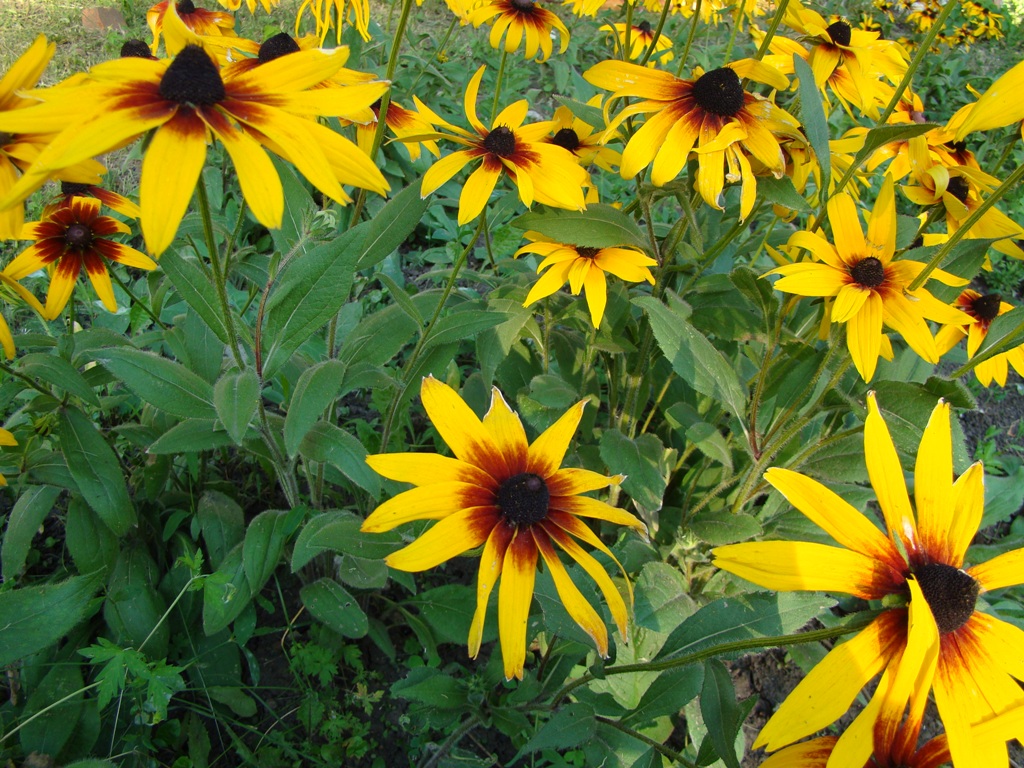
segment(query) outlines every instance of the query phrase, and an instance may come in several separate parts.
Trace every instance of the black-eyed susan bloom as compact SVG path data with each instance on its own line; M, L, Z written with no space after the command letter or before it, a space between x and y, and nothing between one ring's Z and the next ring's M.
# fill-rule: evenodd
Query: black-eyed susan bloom
M869 381L874 375L879 355L890 348L888 340L883 334L883 326L891 328L901 335L915 352L930 363L938 363L938 351L926 320L964 325L971 321L968 316L937 299L923 287L909 292L908 287L925 266L922 262L895 258L897 224L893 180L887 175L870 216L866 238L853 198L845 192L830 198L827 205L828 220L832 226L834 245L819 234L805 231L793 233L788 245L807 250L815 257L815 261L786 264L767 273L782 275L774 287L784 292L811 297L835 297L831 307L831 322L845 323L848 348L854 364L864 380ZM942 270L935 270L931 276L948 285L962 286L968 282Z
M84 268L99 298L109 311L115 312L117 307L111 281L106 264L108 260L141 269L152 270L157 266L149 257L132 248L107 238L113 235L131 233L128 226L110 217L100 215L100 201L93 198L73 197L68 204L50 212L42 221L27 223L24 228L22 238L35 240L34 244L17 256L4 270L4 275L13 280L18 280L43 268L51 268L51 277L43 316L51 320L57 317L68 302L80 272Z
M192 0L176 0L175 7L178 16L187 28L199 35L207 36L234 35L234 17L224 11L214 11L195 6ZM153 36L151 51L155 54L158 50L165 17L168 11L168 7L172 0L163 0L154 5L147 11L146 20Z
M497 585L499 637L506 678L523 678L527 639L526 631L538 561L542 559L570 616L591 636L603 657L609 652L606 624L573 583L558 555L559 548L581 566L600 588L621 634L627 630L627 605L605 570L576 540L581 540L619 562L581 518L597 519L631 527L646 536L646 526L630 514L582 494L620 483L623 476L604 476L590 470L560 466L583 413L585 400L574 406L530 444L519 418L494 388L490 408L481 421L452 388L431 377L423 380L421 398L428 416L454 454L454 459L436 454L380 454L367 457L367 463L382 476L417 486L380 505L363 523L363 531L382 532L415 520L438 520L414 542L385 558L389 567L415 573L432 568L471 549L483 546L477 588L477 604L468 639L469 654L475 658L479 652L487 606L493 590Z
M25 97L21 93L35 87L54 53L57 46L40 35L0 79L0 119L39 103L34 99ZM6 197L15 186L22 172L28 169L59 128L55 125L42 129L23 130L0 128L0 199ZM105 168L93 159L86 157L79 162L61 170L58 178L91 184L98 183ZM20 200L9 206L0 205L0 239L17 239L24 223L24 210Z
M221 69L201 47L188 45L172 59L154 60L126 58L93 66L85 83L37 92L44 104L0 116L0 131L64 121L66 128L47 146L0 206L18 202L39 186L55 170L124 145L154 129L143 160L140 187L141 224L148 251L159 256L171 243L201 175L211 133L223 144L234 165L243 194L255 217L268 228L280 227L285 203L280 179L263 146L287 159L323 194L343 204L351 200L341 184L350 184L384 194L389 186L376 166L350 141L315 121L314 116L338 116L370 105L388 86L382 81L373 88L314 88L339 70L345 59L320 50L299 51L248 70ZM354 91L364 103L354 103Z
M667 35L660 34L655 41L654 31L648 21L644 20L637 25L629 25L619 22L602 26L598 29L614 37L619 49L625 49L628 40L629 47L628 58L634 60L641 58L653 44L655 48L648 58L648 66L653 67L658 63L664 64L672 60L674 56L672 52L673 43Z
M569 31L557 15L543 7L539 0L486 0L469 13L468 21L477 27L486 22L491 24L489 39L491 47L497 49L502 47L502 40L504 36L504 50L509 53L515 52L525 40L525 57L532 60L540 50L538 61L546 61L553 51L552 32L557 31L560 41L560 53L564 53L569 43Z
M440 126L448 131L421 135L415 141L446 139L467 147L439 159L424 175L420 194L425 197L440 187L466 166L479 160L481 165L471 173L460 194L458 221L460 225L470 222L480 215L499 179L506 175L517 187L520 199L528 208L535 202L576 211L585 209L583 189L590 179L587 172L561 147L545 142L551 128L551 121L523 125L528 109L528 101L520 100L502 110L494 119L490 130L477 118L476 101L485 67L481 67L470 80L465 95L464 106L472 132L448 123L416 98L415 102L419 113L434 126Z
M628 246L597 248L556 242L534 232L527 232L525 236L534 241L518 249L514 256L531 253L544 257L536 270L543 273L534 285L524 302L526 306L553 294L568 281L573 296L584 292L594 328L600 327L607 301L606 272L629 282L645 281L653 285L656 280L648 267L658 265L656 261L640 250Z
M596 132L595 127L576 116L567 106L561 105L555 111L553 117L552 134L547 141L571 152L582 166L586 167L592 164L613 173L621 161L621 153L603 144L604 131ZM599 95L590 99L586 104L600 109L602 100Z
M651 164L650 181L658 187L676 179L693 151L698 159L697 189L709 205L722 209L721 197L726 181L741 182L741 218L746 218L753 208L756 195L756 179L747 155L755 158L768 171L779 177L785 173L785 161L778 137L784 135L799 139L797 120L770 101L744 91L740 78L747 78L783 90L789 81L775 69L750 58L707 72L697 69L693 80L680 79L671 74L630 63L603 61L586 71L583 78L595 86L612 91L615 97L642 99L622 109L611 122L608 130L614 130L629 116L648 113L645 123L630 137L623 152L620 174L629 179Z
M966 337L968 359L972 359L979 349L987 334L991 323L996 317L1012 310L1014 306L1001 300L1001 296L995 293L983 295L972 289L965 289L952 304L971 318L971 323L964 325L945 325L935 337L939 353L944 354ZM1003 353L998 354L978 364L973 370L981 385L988 387L994 381L1001 386L1006 386L1009 365L1024 377L1024 343Z
M955 479L949 404L939 401L924 431L915 462L913 507L896 450L872 392L869 396L864 436L866 466L883 518L884 534L875 523L822 484L802 474L782 468L768 469L764 478L803 514L833 537L839 546L795 541L766 541L719 547L712 552L717 566L761 586L779 591L806 590L845 593L868 600L908 600L909 607L888 607L855 637L833 648L794 690L761 731L755 744L773 751L824 728L845 712L863 687L880 672L913 685L929 643L921 636L929 622L915 621L914 612L926 607L939 631L937 661L931 686L939 714L945 724L950 752L957 768L1006 765L1005 741L972 737L971 726L1024 703L1023 631L978 609L977 600L983 593L1024 582L1024 549L1014 550L973 566L965 566L968 548L981 523L984 507L984 470L979 461ZM871 705L873 713L860 723L866 734L879 727L895 732L909 697L887 696L888 685L879 685ZM908 671L903 669L911 652L921 654ZM865 765L868 754L858 763L852 759L842 765Z

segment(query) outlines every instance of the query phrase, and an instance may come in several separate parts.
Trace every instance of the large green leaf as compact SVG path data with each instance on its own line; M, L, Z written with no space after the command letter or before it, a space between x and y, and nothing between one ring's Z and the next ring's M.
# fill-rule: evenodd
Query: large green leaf
M88 613L91 599L102 581L98 575L71 577L64 582L11 590L0 593L0 666L6 666L29 654L36 653L61 639L75 627Z
M368 618L359 605L358 601L341 585L329 578L324 578L303 587L300 592L300 597L308 612L331 629L346 637L357 638L365 636L368 630Z
M746 409L746 396L735 369L704 335L695 329L686 319L685 306L679 298L669 295L671 308L652 297L641 297L634 300L647 314L659 346L677 374L698 392L717 400L738 418L743 419Z
M2 563L2 574L5 582L10 582L18 575L24 566L35 534L45 518L53 508L54 504L62 490L52 486L27 486L22 492L10 513L0 552Z
M740 768L735 748L736 735L742 724L741 711L736 698L736 693L729 672L721 661L714 659L705 662L704 684L701 692L700 703L701 710L711 743L719 757L724 761L729 768Z
M258 593L275 570L288 538L305 512L302 508L297 508L290 511L267 510L257 515L247 526L242 551L244 572L253 592Z
M458 342L465 339L470 339L482 332L498 325L508 319L505 313L482 310L466 310L452 313L441 318L435 325L427 342L427 347L434 347L442 344Z
M180 418L217 419L217 414L213 399L213 390L211 385L199 376L178 363L150 352L127 348L105 349L98 356L99 362L141 399L157 408Z
M299 453L309 460L328 463L337 468L350 480L376 498L380 495L380 477L366 463L366 449L359 440L335 425L322 421L315 424L306 434L299 449Z
M647 247L648 241L644 233L632 218L610 205L596 204L587 207L585 211L550 209L523 214L512 221L512 225L523 230L535 231L558 242L588 247L600 248L629 245L641 248Z
M218 379L213 390L214 403L218 417L228 434L235 443L240 445L251 422L257 411L260 397L260 383L256 374L252 369L241 371L235 370L227 372Z
M418 181L403 189L391 198L377 215L370 221L366 236L356 268L360 270L374 266L385 258L402 244L414 230L422 218L429 203L429 198L420 198L420 185Z
M995 318L991 323L985 338L971 363L976 364L999 354L1004 353L1024 343L1024 307L1018 307L1006 313Z
M795 74L799 80L798 91L800 99L800 122L815 154L821 173L821 188L824 192L822 199L829 194L831 171L831 157L829 141L829 132L821 95L817 87L812 70L806 61L798 55L794 54L793 59Z
M19 361L19 369L22 374L33 379L38 379L53 385L63 391L76 396L90 404L96 406L100 405L98 398L92 387L85 379L79 371L64 359L51 354L37 353L31 353L21 357Z
M169 248L162 256L160 262L161 269L167 276L177 292L224 344L229 344L229 337L222 315L216 289L208 276L203 271L195 258L187 257L174 248Z
M218 429L216 421L205 419L187 419L168 430L148 447L148 452L154 455L193 453L229 446L235 443L232 437L225 431Z
M288 409L284 424L284 439L286 451L291 458L295 456L304 437L338 395L342 387L347 364L338 360L326 360L303 371L296 384Z
M24 716L35 715L33 719L27 720L19 735L21 746L26 754L58 755L72 737L83 711L85 688L80 666L76 663L54 665L30 694L25 706Z
M263 374L265 378L272 377L297 349L337 314L348 298L356 263L362 248L368 225L364 223L345 232L333 239L291 259L278 275L266 306L266 319L262 330Z
M59 431L61 447L69 470L82 496L109 528L118 536L124 536L136 523L136 513L130 498L120 464L115 454L87 417L77 409L61 409L59 416Z

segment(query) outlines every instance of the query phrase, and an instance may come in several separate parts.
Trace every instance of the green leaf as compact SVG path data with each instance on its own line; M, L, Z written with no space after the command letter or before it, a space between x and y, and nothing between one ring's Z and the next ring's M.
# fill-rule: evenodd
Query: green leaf
M397 697L447 710L458 710L468 705L468 697L465 683L438 670L426 667L418 667L410 670L406 677L392 684L390 692Z
M376 265L399 247L415 229L423 217L430 201L420 197L420 183L416 182L408 186L393 196L370 221L360 257L356 265L356 270L363 270Z
M636 708L623 717L622 722L639 724L652 721L659 717L676 714L700 692L705 677L703 665L694 664L663 672L651 685L644 694Z
M210 560L211 568L219 569L229 551L243 541L245 526L242 509L235 501L223 494L216 491L206 491L200 499L196 514Z
M381 366L390 361L416 334L419 329L416 323L409 318L399 306L393 305L373 313L362 319L356 327L344 339L338 357L353 366L360 363L367 363L377 366ZM435 307L437 298L434 297Z
M325 462L337 468L350 480L375 498L379 498L381 491L380 476L366 464L366 450L359 440L335 425L324 422L318 422L312 426L299 447L299 454L312 461Z
M69 502L65 525L65 542L79 573L107 572L113 567L119 554L119 540L85 501L73 496Z
M584 211L574 211L555 209L526 213L511 221L512 226L524 230L535 231L558 242L588 247L601 248L629 245L644 249L649 245L645 234L631 217L607 204L593 204Z
M819 594L785 593L751 593L716 600L703 607L673 631L656 656L656 660L665 660L685 656L726 644L755 638L775 636L792 633L835 604L834 600Z
M112 634L111 639L120 646L137 648L153 658L160 658L166 654L170 635L168 623L161 621L167 606L165 599L154 587L158 579L157 565L141 545L130 545L121 549L116 564L108 579L103 607L103 616Z
M417 608L421 617L425 620L440 641L461 645L465 643L469 632L476 606L476 588L460 584L449 584L424 591L408 600L408 604Z
M465 339L471 339L483 331L493 328L506 320L508 316L504 313L482 310L464 310L447 315L439 319L435 325L426 343L425 348L431 348L444 344L458 342Z
M555 99L561 104L569 108L573 115L585 123L596 129L605 125L604 117L600 108L569 98L556 94Z
M1024 505L1024 466L1018 466L1014 472L1006 476L999 476L986 474L984 478L985 504L983 516L979 529L983 529L994 524L1011 519ZM4 561L6 567L6 555Z
M215 288L210 279L201 269L197 259L185 256L175 248L169 248L162 256L160 260L161 269L167 276L177 292L224 344L229 344L229 336L221 314L220 305Z
M821 170L821 189L824 193L819 196L822 200L829 194L831 174L831 158L828 126L821 95L818 90L812 70L806 61L798 55L794 54L793 59L795 76L799 79L798 94L800 101L800 122L810 143Z
M704 682L700 699L701 712L708 732L708 736L716 752L729 768L740 768L734 745L736 735L742 723L735 691L729 672L723 664L716 659L705 661Z
M113 533L123 537L136 523L136 513L129 496L120 464L113 451L86 416L76 409L62 409L59 413L59 432L61 447L70 472L82 496Z
M885 125L874 127L866 134L863 147L858 151L853 160L852 167L857 168L877 149L889 143L906 141L910 139L924 134L940 126L933 123L911 123L907 124Z
M310 614L322 622L329 628L345 637L356 638L365 636L368 630L368 619L355 598L342 586L332 579L324 578L304 586L300 592L301 601Z
M762 317L770 321L775 317L778 309L779 302L773 290L770 282L762 279L754 270L744 266L735 268L729 275L729 279L746 298L753 304L759 307Z
M246 577L253 592L257 594L276 569L285 545L304 511L299 509L290 511L266 510L257 515L247 526L243 543L243 565Z
M229 707L236 716L246 718L255 716L258 710L256 702L239 687L217 686L208 686L204 689L213 700Z
M23 716L39 715L30 721L26 720L20 734L20 744L26 754L58 755L67 743L76 729L83 710L84 698L84 682L79 664L59 664L51 668L31 693L25 705ZM56 706L51 706L68 696L72 697Z
M348 364L337 360L326 360L304 370L296 383L284 423L284 436L285 448L290 458L295 456L304 437L338 395L343 385L343 377Z
M77 369L64 359L53 355L41 353L33 353L22 356L19 360L19 372L32 379L38 379L53 385L63 391L78 397L91 405L99 406L99 399L91 386Z
M250 603L253 596L248 580L245 575L242 559L242 545L237 545L228 552L217 571L209 576L204 582L203 597L203 628L206 635L210 636L224 629L241 614Z
M90 601L101 583L100 575L72 577L59 583L10 590L0 593L0 666L11 664L23 657L43 650L69 633L89 612Z
M635 586L634 619L637 626L663 633L669 633L696 610L696 603L689 594L689 587L679 569L662 562L657 561L644 564Z
M225 431L217 429L217 421L205 419L186 419L165 432L162 436L149 446L148 452L155 455L189 453L194 453L235 445L233 438Z
M721 464L730 473L733 469L732 452L725 438L715 425L702 421L691 425L685 430L686 441L709 458Z
M214 386L213 397L217 415L229 435L236 445L241 445L246 432L257 410L260 396L260 384L256 373L250 369L242 371L230 371L221 376Z
M213 401L213 390L209 383L179 363L149 352L126 348L104 349L98 356L99 362L135 394L155 407L180 418L216 419L217 414Z
M1007 352L1024 343L1024 306L1020 306L993 319L978 351L969 363L973 366L996 355Z
M272 156L275 169L281 181L284 194L285 206L281 227L270 231L276 249L282 254L287 254L300 243L301 238L306 237L312 223L314 215L319 209L310 193L308 185L295 171L294 166L276 157Z
M65 764L63 768L117 768L116 764L108 760L98 759L84 759L74 762Z
M743 419L746 409L746 396L735 369L711 343L686 320L685 306L680 298L670 295L671 309L652 297L639 297L632 302L646 311L659 346L677 374L697 392L716 399L739 419Z
M797 191L791 179L785 176L777 179L771 176L758 177L757 188L767 202L798 212L809 212L813 209Z
M660 509L667 484L667 478L660 465L666 451L657 436L647 433L633 441L618 430L610 429L602 433L600 441L600 454L602 459L614 472L627 475L622 487L645 511L654 512Z
M266 318L262 333L263 344L264 378L271 378L297 349L334 317L348 299L356 263L369 224L363 223L287 262L278 275L266 306Z
M520 756L546 749L570 749L590 741L595 735L597 722L594 709L589 703L575 702L566 705L558 710L522 748L519 753Z
M761 526L757 519L747 513L733 513L727 508L706 508L690 521L690 529L700 538L711 546L719 546L749 539L759 536L762 532Z
M423 328L424 320L417 307L410 297L408 293L391 278L382 271L376 273L376 277L386 289L388 294L407 316L416 323L417 327Z
M22 491L9 516L0 554L4 582L12 582L23 569L34 537L42 522L52 509L62 489L51 486L27 486Z

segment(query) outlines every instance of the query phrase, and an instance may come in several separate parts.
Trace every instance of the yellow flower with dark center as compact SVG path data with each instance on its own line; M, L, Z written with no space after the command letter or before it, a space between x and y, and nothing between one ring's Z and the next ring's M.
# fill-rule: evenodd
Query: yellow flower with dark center
M1018 97L1024 87L1024 60L996 79L980 98L963 114L958 113L953 119L950 127L956 129L956 139L961 140L973 131L987 131L1019 123L1021 134L1024 138L1024 102Z
M336 42L340 44L342 33L342 25L346 20L354 26L364 41L370 41L369 27L370 9L368 0L304 0L296 15L295 32L298 34L304 12L308 9L316 22L316 32L322 43L333 26L336 32Z
M435 132L433 126L416 111L407 109L393 101L388 104L385 120L386 127L395 133L398 141L403 141L403 137L415 137L404 143L412 161L418 160L421 155L421 146L429 151L436 158L441 155L436 140L418 138L421 136ZM372 122L357 124L357 145L369 155L379 119L381 103L379 99L371 107L373 118Z
M385 558L390 567L412 573L429 569L483 544L477 590L477 603L468 638L469 655L475 659L480 649L487 606L492 591L497 584L499 637L506 678L523 678L527 638L526 631L538 559L542 559L569 614L593 640L602 657L608 654L608 634L604 621L574 585L558 555L556 547L568 554L599 586L621 635L627 632L627 604L601 565L576 540L583 541L618 562L614 555L581 518L590 518L628 526L646 536L646 526L627 512L580 494L619 484L623 476L604 476L584 468L559 468L583 413L586 401L579 402L530 444L519 418L495 387L487 414L481 421L452 388L430 377L423 380L421 396L427 414L456 457L450 458L435 454L382 454L367 456L367 463L382 476L417 486L380 505L363 523L363 531L382 532L419 519L439 521L412 543Z
M487 0L470 12L468 19L476 28L486 22L492 23L489 41L492 48L499 49L504 35L504 50L509 53L516 51L525 40L525 57L530 60L537 55L539 49L541 54L537 61L546 61L552 53L552 30L556 30L560 38L560 53L564 53L569 43L569 32L557 15L543 7L537 0Z
M137 219L141 212L137 204L117 193L95 185L79 184L71 182L61 182L59 195L49 201L44 208L42 218L61 207L69 206L73 197L90 197L99 200L101 204L131 219Z
M622 109L608 127L611 132L630 116L649 113L645 123L630 137L622 155L621 176L629 179L651 164L651 183L660 187L677 178L693 151L698 157L697 189L708 204L722 210L721 196L726 181L741 182L741 219L752 211L756 196L756 180L747 155L755 157L763 167L779 178L785 173L785 161L779 142L780 134L801 139L796 120L772 102L743 90L740 78L748 78L784 90L789 80L772 68L751 58L706 73L697 68L695 79L687 80L631 63L602 61L584 73L584 78L593 85L612 91L615 97L643 99Z
M506 176L516 184L521 201L529 208L534 201L556 207L577 210L585 209L583 190L589 179L587 172L577 164L574 157L560 148L544 141L551 128L550 121L523 125L528 109L527 100L520 100L502 110L494 119L490 130L477 118L476 99L485 68L481 67L469 81L463 105L473 131L468 131L447 122L414 97L418 112L433 125L443 127L447 131L423 134L415 139L448 139L468 148L442 157L424 174L420 194L425 197L440 187L471 162L480 161L480 167L471 173L460 194L458 221L461 225L473 220L482 212L499 178Z
M53 268L43 316L51 320L57 317L67 304L80 272L84 268L98 296L110 312L118 310L105 260L113 261L132 267L149 270L155 269L156 265L150 258L136 250L107 238L114 234L131 234L128 226L110 217L100 215L100 201L92 198L72 197L69 204L52 211L41 221L26 223L21 239L32 239L36 242L16 257L3 271L11 280L18 280L44 267Z
M983 295L972 289L965 289L953 304L972 319L969 324L952 324L944 326L936 336L936 344L940 354L945 354L962 339L967 338L967 357L972 360L985 338L991 323L996 317L1012 310L1014 306L1003 301L998 293ZM983 386L990 386L994 380L1001 386L1006 386L1009 364L1024 377L1024 343L1006 352L998 354L979 364L974 368L974 373Z
M562 105L555 110L552 129L553 135L545 140L549 143L559 146L573 154L581 165L586 167L592 164L613 173L621 162L621 153L603 144L605 132L595 132L595 128L574 114L569 107ZM599 94L588 101L588 105L600 108L601 102Z
M618 247L595 248L556 242L535 232L527 232L525 236L534 241L516 251L515 256L531 253L544 257L536 272L545 272L534 285L523 304L527 306L554 293L568 281L573 296L584 290L592 322L595 328L600 327L607 301L606 272L629 282L645 281L653 285L655 281L649 267L657 265L657 261L638 249L626 246Z
M222 11L212 11L198 7L190 0L176 0L175 7L178 16L187 28L199 35L207 36L234 35L234 17ZM147 11L147 23L153 35L151 50L153 54L157 52L163 28L164 18L167 13L170 0L161 0Z
M964 325L970 321L968 316L938 300L923 287L909 292L909 285L925 267L923 263L905 259L895 260L897 221L892 177L887 176L870 216L866 239L858 216L856 204L850 195L843 193L828 199L827 212L833 233L834 245L817 233L803 231L792 234L787 244L810 251L817 260L784 265L765 273L783 275L774 285L778 290L803 296L836 297L831 309L831 322L846 324L847 345L855 366L866 382L873 377L879 355L889 344L882 331L884 325L898 332L919 355L930 363L938 363L938 352L926 320ZM937 268L931 276L948 285L963 286L968 282Z
M126 144L155 128L143 159L140 188L141 224L148 251L158 256L170 244L197 185L206 158L208 137L211 133L222 142L233 162L244 197L256 218L267 227L280 227L284 208L282 185L264 146L288 160L325 195L343 204L352 200L340 185L351 184L384 194L389 188L380 171L353 143L312 119L316 116L339 116L369 105L387 89L384 81L358 90L359 104L349 88L312 88L337 73L345 59L320 50L300 51L246 71L219 68L201 47L187 46L171 60L119 59L94 66L86 83L36 92L44 104L0 116L0 130L21 129L37 123L49 126L62 119L67 127L57 135L0 205L16 203L36 189L51 172ZM92 107L83 111L83 100Z
M926 427L915 459L913 508L898 455L873 394L869 394L864 436L867 469L884 521L885 531L822 484L799 473L779 468L769 469L764 478L798 510L833 537L839 546L794 541L765 541L720 547L712 551L717 566L768 589L839 592L870 600L909 598L909 607L888 607L855 637L834 647L793 691L762 730L753 746L776 750L824 728L845 712L863 687L884 669L889 676L874 694L864 731L896 733L912 690L929 654L938 654L931 686L956 767L1005 765L1005 742L972 737L971 726L1024 703L1024 667L1019 649L1024 648L1024 630L977 609L977 600L983 593L1024 582L1024 549L1018 549L966 568L967 549L979 527L984 510L984 472L980 461L954 480L949 404L939 401ZM933 616L939 638L929 638L927 617L920 614L923 607ZM906 695L887 694L897 679ZM843 765L864 765L869 755L858 761L851 759Z
M35 99L22 97L21 93L35 87L56 49L56 43L47 42L45 36L39 36L0 79L0 120L37 104ZM44 130L32 129L14 129L0 126L0 200L7 197L16 184L22 172L28 169L60 128L55 125ZM105 169L101 164L88 157L53 174L61 179L88 184L98 183ZM0 206L0 239L17 239L24 223L24 209L19 200Z
M658 63L665 64L674 58L672 51L673 44L670 38L664 34L660 34L654 43L654 32L649 22L645 20L636 25L630 25L629 42L630 47L628 59L633 60L641 58L653 43L655 47L654 53L649 57L647 66L653 67ZM624 49L627 43L627 26L624 22L602 25L599 30L614 36L617 43L618 49Z

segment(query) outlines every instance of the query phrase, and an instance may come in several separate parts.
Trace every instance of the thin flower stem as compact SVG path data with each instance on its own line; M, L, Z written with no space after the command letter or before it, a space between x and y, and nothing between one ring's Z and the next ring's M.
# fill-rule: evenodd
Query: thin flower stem
M458 21L458 17L453 15L452 19L447 30L442 38L435 51L434 56L435 60L444 55L445 48L453 32ZM426 72L427 66L426 61L411 84L408 89L408 93L416 93L416 86Z
M200 176L196 189L197 200L214 283L221 309L233 357L239 369L244 371L245 363L241 356L237 334L226 289L226 266L222 272L218 249L213 227L208 195L204 179Z
M736 9L732 27L722 62L730 62L737 35L742 23L744 6L743 0L739 0L736 4Z
M420 768L433 768L453 748L466 736L481 723L475 714L469 716L454 732L453 731L431 756L429 759L421 764Z
M622 51L622 61L627 62L630 60L633 24L632 22L633 14L633 3L627 3L626 15L624 23L624 33ZM666 9L671 3L665 3Z
M172 611L184 595L192 586L197 581L204 578L204 576L192 576L189 580L181 589L175 598L152 628L150 632L138 647L138 651L142 651L161 625L165 622Z
M50 704L20 723L11 730L0 735L0 744L1 744L33 721L66 702L71 700L101 685L104 681L98 680L94 682L70 693L57 701Z
M29 386L42 394L53 397L53 392L46 388L30 377L12 368L5 363L0 362L0 371L20 380Z
M498 107L500 98L501 89L503 82L508 52L503 47L500 59L499 66L494 87L494 96L492 101L491 116L491 124L494 128L494 121L499 113Z
M621 674L645 672L658 672L683 667L722 655L757 649L783 647L832 639L856 632L868 625L877 616L876 612L866 611L845 625L800 633L756 638L750 638L712 646L699 651L667 660L644 662L604 668L601 676L606 677ZM593 673L588 672L562 687L553 697L550 704L543 707L545 709L554 709L574 690L596 679Z
M767 53L771 42L774 37L784 15L788 4L788 0L780 0L777 10L753 59L760 61Z
M696 0L691 21L690 28L688 32L686 42L677 67L676 73L676 77L681 77L691 49L697 30L702 4L702 0Z
M383 423L380 451L386 452L398 408L410 384L408 378L415 369L418 361L446 304L461 270L481 235L485 225L486 211L481 213L480 220L469 241L455 262L446 285L430 320L422 332L416 346L403 368L400 386L390 404Z
M162 330L169 330L170 326L164 323L152 310L147 303L138 298L126 283L117 275L112 271L109 272L110 276L117 284L129 297L135 305L139 306Z
M686 768L696 768L697 763L685 758L682 754L647 736L612 719L602 716L595 716L596 720L647 745L676 764L682 765Z
M1024 164L1018 167L962 222L958 228L942 246L926 266L911 283L908 287L908 291L913 291L920 287L939 266L960 240L966 237L968 233L980 220L989 209L1018 183L1024 176Z
M280 484L290 507L295 507L301 501L297 481L290 465L274 437L274 432L268 420L262 396L258 400L258 412L260 423L260 431L270 454L271 460Z

